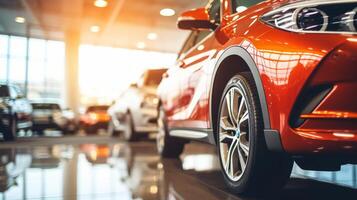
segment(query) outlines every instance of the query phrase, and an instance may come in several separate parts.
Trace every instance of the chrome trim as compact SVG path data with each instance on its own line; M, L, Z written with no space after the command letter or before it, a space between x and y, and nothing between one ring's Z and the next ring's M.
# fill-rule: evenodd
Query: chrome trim
M268 13L273 14L283 11L285 11L291 9L295 9L301 7L308 7L315 6L323 4L323 5L327 5L341 3L356 3L357 1L357 0L333 0L329 1L323 0L311 0L307 1L304 1L296 3L295 3L281 7L282 8L275 9L271 12Z
M169 133L170 136L179 137L195 139L202 139L208 137L208 134L203 132L190 130L170 130Z
M357 0L332 0L327 2L324 0L309 0L311 1L306 1L295 3L277 8L270 11L261 16L259 20L264 23L268 25L276 28L282 30L295 33L310 33L317 34L315 33L324 34L333 34L352 35L356 35L357 33L356 32L348 31L307 31L301 30L285 29L269 23L264 20L263 18L283 11L284 12L291 9L297 9L300 7L304 8L314 6L321 5L328 5L335 4L340 3L338 4L345 3L357 3ZM353 11L356 11L357 7L356 9Z
M349 30L356 31L357 27L354 26L354 18L357 14L357 7L355 8L351 11L351 12L348 17L349 18L348 27L351 29Z

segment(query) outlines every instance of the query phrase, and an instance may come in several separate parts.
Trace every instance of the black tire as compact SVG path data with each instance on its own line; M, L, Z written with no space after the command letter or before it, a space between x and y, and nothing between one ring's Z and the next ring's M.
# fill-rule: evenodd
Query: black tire
M92 126L85 126L84 129L85 133L88 135L96 134L98 130L96 127Z
M171 137L168 132L167 122L165 114L165 112L162 106L160 106L158 112L158 129L159 129L157 134L156 141L157 150L161 157L166 158L178 158L183 151L186 141L180 138Z
M129 113L128 112L125 116L124 122L125 124L125 128L123 132L123 136L126 141L137 141L138 139L138 135L135 130L134 125L133 119L131 114Z
M4 134L3 136L5 141L14 141L16 139L17 135L17 130L18 132L17 126L17 122L16 118L13 118L10 123L10 126L6 128L5 127L5 132L2 134Z
M217 129L215 130L217 134L217 147L225 183L234 193L258 196L265 196L273 194L283 186L289 177L292 169L293 162L287 155L274 153L270 152L267 148L264 136L264 127L259 99L253 76L249 73L241 73L228 81L222 95L219 107L217 122ZM234 140L230 143L223 140L222 134L228 133L224 129L228 130L224 121L221 122L221 117L226 119L230 118L222 115L223 103L227 103L225 109L232 113L230 116L236 116L236 125L231 127L238 127L245 126L246 132L244 132L238 128L238 135L231 137L237 137L235 147L231 148L238 151L238 156L247 155L243 160L246 165L242 167L240 158L231 159L233 164L227 167L229 157L221 154L224 150L228 156L229 152L222 147L227 143L232 146ZM230 100L225 100L226 96L229 91L235 90L235 87L239 87L239 91L244 91L241 96L231 98ZM241 108L233 106L227 110L228 105L233 105L226 102L237 102L238 107L239 100L244 102L246 109L240 119ZM243 150L240 152L242 140L241 137L246 137L245 141L248 145L248 153L244 154ZM239 166L235 168L240 168L240 174L238 178L228 168L234 168L233 165ZM240 121L247 112L248 116L245 119L246 126ZM238 114L236 115L231 108L236 108ZM232 152L230 157L235 157ZM237 131L232 131L233 135ZM224 167L223 161L225 163L226 169ZM221 126L223 123L225 127Z

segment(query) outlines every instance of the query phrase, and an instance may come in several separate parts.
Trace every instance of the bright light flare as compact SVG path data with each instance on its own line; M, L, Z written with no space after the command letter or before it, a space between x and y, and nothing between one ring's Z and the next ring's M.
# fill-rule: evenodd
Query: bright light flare
M100 31L100 27L96 25L94 25L90 27L90 31L94 33L96 33Z
M144 42L138 42L136 46L138 49L145 49L146 45Z
M26 21L27 20L23 17L15 17L15 22L20 23L25 23Z
M96 7L103 8L107 6L108 4L109 3L105 0L95 0L94 4Z
M147 36L148 39L151 40L156 40L158 37L159 36L155 33L149 33Z
M170 8L165 8L161 10L160 11L160 15L168 17L170 16L174 16L175 14L175 10L174 10Z

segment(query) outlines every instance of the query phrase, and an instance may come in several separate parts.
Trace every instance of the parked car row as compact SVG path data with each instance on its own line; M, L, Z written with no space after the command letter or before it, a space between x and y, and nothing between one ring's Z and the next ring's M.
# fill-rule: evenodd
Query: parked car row
M45 101L39 101L31 102L26 98L21 90L17 85L11 84L0 84L0 131L3 135L3 139L9 141L13 140L17 137L17 133L22 130L36 132L41 135L45 129L54 129L63 131L65 133L72 133L76 131L77 127L77 123L74 114L71 110L61 108L60 104L52 102L52 103Z

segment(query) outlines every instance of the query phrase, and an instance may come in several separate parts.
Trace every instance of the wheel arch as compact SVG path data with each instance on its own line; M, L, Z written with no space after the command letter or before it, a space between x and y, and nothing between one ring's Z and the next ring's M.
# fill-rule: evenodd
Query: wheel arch
M256 87L258 92L259 98L260 103L262 111L264 125L264 129L269 130L270 128L270 120L267 105L265 94L259 71L254 61L248 52L243 48L239 46L234 46L225 50L220 56L217 61L214 68L213 74L213 78L211 82L210 89L209 107L210 111L210 117L211 127L215 133L217 128L215 123L217 119L219 107L215 105L219 104L225 85L234 74L241 72L250 72L253 76ZM213 136L216 137L216 134Z

